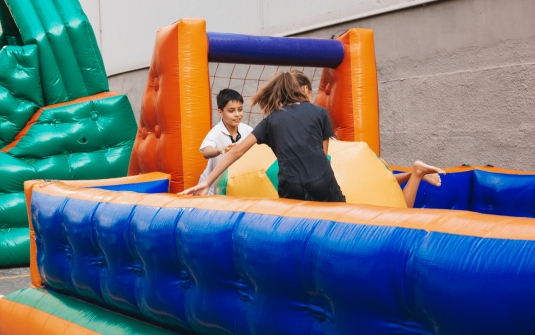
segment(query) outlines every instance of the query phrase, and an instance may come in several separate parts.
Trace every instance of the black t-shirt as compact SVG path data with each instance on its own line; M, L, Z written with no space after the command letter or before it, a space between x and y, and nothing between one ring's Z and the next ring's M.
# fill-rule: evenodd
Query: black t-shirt
M282 110L274 111L262 120L251 133L256 137L258 144L266 144L271 148L278 159L279 167L279 182L284 181L304 184L315 181L322 177L327 173L332 173L332 169L323 149L323 141L334 135L327 111L323 108L307 102L285 106Z

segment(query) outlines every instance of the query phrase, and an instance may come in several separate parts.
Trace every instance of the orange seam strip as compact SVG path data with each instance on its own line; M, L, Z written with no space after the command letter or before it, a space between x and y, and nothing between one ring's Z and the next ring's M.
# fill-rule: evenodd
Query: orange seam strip
M94 335L99 334L86 328L29 306L2 298L0 301L0 334L69 334Z

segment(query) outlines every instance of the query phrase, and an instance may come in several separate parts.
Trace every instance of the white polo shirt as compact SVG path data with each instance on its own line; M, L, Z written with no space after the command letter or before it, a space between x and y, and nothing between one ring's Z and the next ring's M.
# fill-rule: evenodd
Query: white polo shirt
M230 136L231 136L226 127L221 120L216 126L214 126L206 136L201 145L200 149L201 153L208 145L214 148L220 148L225 147L232 144ZM211 172L214 168L222 159L224 155L220 155L215 157L208 160L207 166L200 178L199 183L203 181ZM246 124L240 123L238 126L238 132L240 133L241 137L238 142L240 142L245 138L252 132L253 128ZM215 182L212 184L208 193L210 195L214 194L214 187L219 181L218 177Z

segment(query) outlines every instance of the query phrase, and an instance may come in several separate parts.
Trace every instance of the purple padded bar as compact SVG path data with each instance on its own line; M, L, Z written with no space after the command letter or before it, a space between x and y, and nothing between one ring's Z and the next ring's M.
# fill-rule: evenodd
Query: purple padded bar
M236 34L207 32L209 47L208 60L211 62L253 64L269 65L319 67L335 68L342 62L344 55L344 46L339 40L286 37L253 36Z

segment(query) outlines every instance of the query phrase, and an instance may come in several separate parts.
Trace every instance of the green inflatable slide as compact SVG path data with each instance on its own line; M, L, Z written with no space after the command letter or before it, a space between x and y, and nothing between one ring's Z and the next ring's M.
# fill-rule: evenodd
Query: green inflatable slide
M102 58L93 31L87 18L77 0L0 0L0 19L2 30L0 34L0 268L29 263L29 231L23 187L24 181L34 179L50 179L69 180L110 178L125 176L137 127L130 103L125 95L109 92L108 82Z

